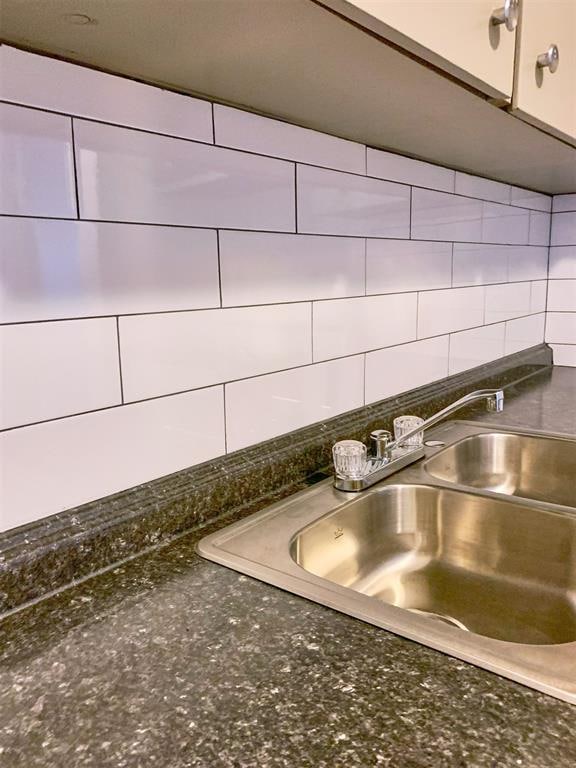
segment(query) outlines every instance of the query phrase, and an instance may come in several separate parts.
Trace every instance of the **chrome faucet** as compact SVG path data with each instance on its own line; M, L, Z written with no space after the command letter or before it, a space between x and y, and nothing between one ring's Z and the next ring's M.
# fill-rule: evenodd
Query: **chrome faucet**
M375 444L375 454L365 462L362 477L348 477L343 474L336 472L334 484L336 488L340 490L357 492L365 489L425 456L424 446L406 446L407 441L416 435L423 432L462 408L476 401L485 399L487 410L493 412L501 412L504 407L504 394L502 390L486 389L471 392L434 414L417 427L407 432L398 440L391 441L392 435L388 430L376 430L371 433L371 437Z
M457 411L466 406L478 400L486 399L487 402L486 407L489 412L502 412L504 407L504 394L502 390L478 390L469 393L425 420L423 424L404 434L400 440L393 441L386 446L386 450L390 451L399 445L399 443L405 443L412 437L430 428Z

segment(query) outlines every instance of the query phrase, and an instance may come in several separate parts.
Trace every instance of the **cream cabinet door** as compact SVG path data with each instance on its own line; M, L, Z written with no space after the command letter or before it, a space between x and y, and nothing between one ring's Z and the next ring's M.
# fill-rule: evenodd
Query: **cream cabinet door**
M505 24L496 25L491 23L492 13L505 4L505 0L319 0L325 5L458 78L492 97L510 100L512 95L516 31L507 31Z
M576 140L576 0L523 0L522 9L516 83L512 107L530 122L550 127L563 136ZM558 67L554 73L547 67L537 67L538 57L547 52L551 45L556 45L559 53Z

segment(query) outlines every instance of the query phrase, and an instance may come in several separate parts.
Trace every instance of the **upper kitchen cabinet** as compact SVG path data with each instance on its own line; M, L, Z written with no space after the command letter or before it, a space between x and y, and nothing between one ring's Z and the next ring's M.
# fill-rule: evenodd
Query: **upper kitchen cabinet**
M426 62L455 77L494 99L510 101L512 95L516 30L519 11L519 0L319 0L322 4ZM537 5L545 5L549 0L544 0Z
M574 142L576 138L576 0L523 0L520 27L520 42L517 58L516 84L513 101L514 113L526 120L542 127L550 129L561 137Z

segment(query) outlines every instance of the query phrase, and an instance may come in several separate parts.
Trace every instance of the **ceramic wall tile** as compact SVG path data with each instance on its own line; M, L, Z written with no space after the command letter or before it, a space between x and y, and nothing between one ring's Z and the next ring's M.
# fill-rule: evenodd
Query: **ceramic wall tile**
M125 400L131 401L198 388L311 363L311 305L302 303L269 306L132 316L120 318L120 346Z
M365 291L365 239L234 231L221 231L220 236L220 262L223 306L287 302L363 295Z
M13 105L0 103L0 214L76 218L77 213L75 199L71 123L71 118Z

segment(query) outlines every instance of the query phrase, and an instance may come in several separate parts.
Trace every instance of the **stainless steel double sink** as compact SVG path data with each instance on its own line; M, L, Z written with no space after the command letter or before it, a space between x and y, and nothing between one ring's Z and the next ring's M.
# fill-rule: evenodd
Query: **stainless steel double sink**
M426 458L358 495L335 490L328 480L202 540L198 551L207 558L330 607L495 672L569 702L576 703L576 440L557 435L499 428L474 422L451 422L426 436L444 444L426 449Z

